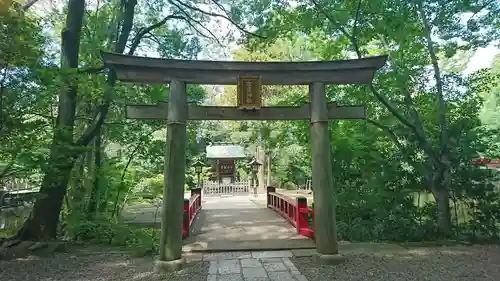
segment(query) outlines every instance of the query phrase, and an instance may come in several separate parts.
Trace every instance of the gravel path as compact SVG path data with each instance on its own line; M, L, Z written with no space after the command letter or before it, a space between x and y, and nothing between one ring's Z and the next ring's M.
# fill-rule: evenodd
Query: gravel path
M183 271L177 273L166 275L157 274L153 272L153 257L133 258L128 254L124 253L92 253L84 254L58 253L48 257L30 257L25 259L21 259L6 261L0 261L0 280L5 281L118 281L206 281L208 273L209 262L197 262L189 263Z
M309 281L382 281L480 281L500 281L500 246L485 246L426 248L414 248L402 253L390 254L346 254L347 261L340 265L332 266L320 266L316 264L308 257L294 258L293 262L302 274L306 276Z
M468 246L432 248L417 248L393 252L374 251L366 252L354 251L344 252L347 259L343 264L332 266L321 266L314 263L310 257L295 257L290 259L298 270L310 281L454 281L495 281L500 280L500 246ZM136 258L127 253L102 249L93 250L64 253L59 253L44 257L34 257L5 261L0 261L0 281L9 281L138 281L207 281L210 262L221 258L226 259L233 258L225 255L231 253L220 253L213 257L208 254L203 256L203 262L190 262L183 271L167 275L154 274L153 269L153 257L146 257Z

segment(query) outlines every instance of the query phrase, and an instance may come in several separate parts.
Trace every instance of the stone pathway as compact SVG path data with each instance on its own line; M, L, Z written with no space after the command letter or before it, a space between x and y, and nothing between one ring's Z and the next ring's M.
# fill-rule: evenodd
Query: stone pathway
M204 197L202 205L202 209L200 213L192 226L190 235L185 241L184 251L241 251L274 250L294 249L315 248L315 244L311 239L298 235L296 230L289 222L272 210L257 204L251 200L254 197L244 196L235 196L231 197Z
M211 260L210 263L207 281L307 281L306 277L301 274L290 259L293 255L291 251L265 251L261 252L254 252L232 256L214 255L214 260Z
M304 280L303 275L309 281L469 281L500 281L500 245L482 245L427 248L405 248L395 245L379 243L348 243L341 246L340 252L346 256L346 262L339 265L319 265L313 261L311 250L300 250L263 252L184 253L188 262L183 270L166 274L158 274L153 271L153 264L156 257L151 256L141 257L133 257L129 251L114 247L98 246L70 248L69 252L50 255L41 257L35 256L10 260L0 260L0 280L5 281L118 281L207 281L234 280L297 281ZM243 277L251 272L263 275L262 268L267 277ZM296 267L303 276L297 274ZM232 270L236 273L223 273ZM288 262L293 261L295 268Z

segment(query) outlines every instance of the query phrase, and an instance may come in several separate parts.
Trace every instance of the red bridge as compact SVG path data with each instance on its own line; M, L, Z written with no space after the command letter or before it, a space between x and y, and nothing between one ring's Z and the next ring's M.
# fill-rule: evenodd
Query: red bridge
M270 250L314 248L314 224L313 209L308 207L307 198L301 196L295 197L277 192L274 187L268 187L267 193L255 197L250 195L225 197L217 196L202 197L201 189L193 189L189 199L185 199L184 206L183 238L185 242L184 249L190 251L249 250L254 249Z

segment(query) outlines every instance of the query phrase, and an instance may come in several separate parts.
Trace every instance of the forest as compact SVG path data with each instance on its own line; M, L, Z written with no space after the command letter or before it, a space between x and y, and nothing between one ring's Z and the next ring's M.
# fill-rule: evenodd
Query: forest
M125 119L124 104L154 104L168 99L168 85L142 85L119 82L114 72L104 67L101 60L101 51L166 58L256 61L304 61L354 59L388 54L388 61L368 86L327 86L327 100L341 104L363 104L366 109L367 120L341 120L329 122L337 211L338 236L347 241L432 241L445 239L469 242L496 242L500 234L500 201L497 172L500 167L488 163L500 157L500 55L497 48L500 41L500 2L488 0L356 0L300 0L294 1L272 0L112 0L24 1L0 0L0 181L4 187L14 180L23 180L40 190L30 215L14 228L0 230L2 236L31 241L60 240L130 246L154 240L154 230L127 228L119 215L127 204L142 200L140 194L149 193L159 196L163 187L163 167L166 131L165 121L141 121ZM304 185L311 177L310 141L307 121L189 121L188 133L186 176L196 179L193 162L204 158L205 146L211 143L235 143L252 150L260 143L271 161L270 185L293 190ZM189 102L207 105L236 105L236 87L220 85L188 85ZM300 105L308 102L307 86L263 86L264 105ZM484 48L495 51L478 58L475 54ZM470 64L482 63L482 68L470 70ZM244 162L238 167L244 175Z

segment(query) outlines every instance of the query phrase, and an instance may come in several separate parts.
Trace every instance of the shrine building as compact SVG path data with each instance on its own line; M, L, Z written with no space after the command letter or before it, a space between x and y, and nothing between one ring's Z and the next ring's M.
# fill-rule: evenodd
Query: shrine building
M239 145L229 144L217 144L217 145L206 146L206 158L212 161L211 168L212 176L210 180L221 183L234 183L237 179L236 160L246 159L248 158L243 147Z

